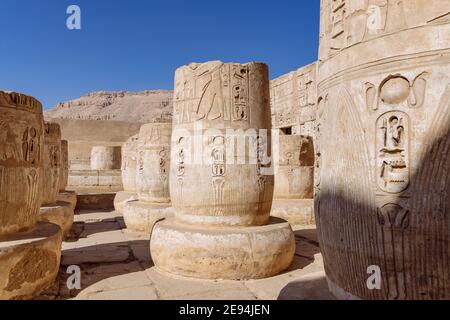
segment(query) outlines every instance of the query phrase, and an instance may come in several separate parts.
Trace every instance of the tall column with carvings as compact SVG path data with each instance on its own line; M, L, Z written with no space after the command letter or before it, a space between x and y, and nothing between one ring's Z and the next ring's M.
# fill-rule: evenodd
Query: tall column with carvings
M0 271L0 300L9 299L23 299L32 298L52 284L59 270L62 236L60 228L56 225L50 223L37 221L42 195L42 181L44 149L44 129L42 109L41 103L31 97L16 93L0 91Z
M44 144L42 186L42 200L39 217L41 221L45 221L54 223L60 226L65 237L70 230L74 219L74 211L70 202L58 201L58 196L60 189L61 161L61 130L59 124L46 122L44 125Z
M330 288L337 297L372 299L450 299L450 201L450 20L448 0L376 1L321 0L321 17L318 116L317 134L319 141L317 153L320 170L316 180L316 215L320 243Z
M151 255L156 266L167 272L189 277L209 279L239 279L262 278L274 275L288 268L292 261L295 248L294 236L290 225L280 219L270 217L274 183L272 164L269 156L271 151L271 117L269 99L268 67L263 63L229 64L215 61L201 64L193 64L179 68L176 72L170 179L170 191L175 217L155 225L151 240Z
M75 191L70 191L66 190L68 184L69 168L69 158L68 154L69 150L68 141L66 140L61 140L61 163L59 179L59 192L57 197L57 201L62 202L66 202L70 203L71 210L75 210L77 202L77 195Z
M313 199L314 187L314 155L313 138L309 137L292 135L279 135L273 134L273 138L275 167L275 180L274 199L272 207L271 215L285 219L295 225L312 225L315 223L314 214L314 203Z
M114 206L116 211L123 213L124 207L127 202L136 200L138 199L136 182L137 164L138 150L137 152L139 137L139 135L134 135L125 142L122 147L122 168L121 166L122 177L123 191L117 192L114 201Z
M172 123L152 123L141 126L137 146L136 181L136 185L139 201L130 201L125 204L123 214L126 225L129 230L137 232L142 232L150 234L156 222L171 215L172 212L169 188L170 150L170 144L172 129Z

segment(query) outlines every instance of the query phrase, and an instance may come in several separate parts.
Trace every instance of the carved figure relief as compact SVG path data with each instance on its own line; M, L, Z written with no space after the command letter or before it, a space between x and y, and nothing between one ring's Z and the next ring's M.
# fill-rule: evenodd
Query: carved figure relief
M218 136L211 139L210 143L212 147L211 156L212 173L214 193L215 205L215 215L223 215L223 192L225 184L226 166L225 140L225 138L221 136Z
M22 141L22 145L23 159L32 165L36 165L40 160L40 145L39 141L38 132L35 128L31 127L26 129L24 133Z
M168 175L168 160L168 150L165 148L163 148L159 153L159 172L161 181L163 182L167 181Z
M379 118L377 122L377 179L379 188L384 191L390 193L399 193L407 189L410 178L409 155L409 120L407 115L398 111L386 113Z
M404 232L409 227L410 211L395 203L389 203L378 209L377 214L379 224L382 228L383 248L385 259L387 275L387 284L388 286L387 291L389 295L389 299L406 299L406 280L404 271L405 255L405 247L406 237Z

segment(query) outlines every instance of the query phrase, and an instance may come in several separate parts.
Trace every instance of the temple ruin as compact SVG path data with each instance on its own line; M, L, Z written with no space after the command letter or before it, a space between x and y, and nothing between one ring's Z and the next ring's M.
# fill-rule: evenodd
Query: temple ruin
M148 91L139 94L102 92L59 105L45 120L41 103L34 98L20 93L0 91L0 299L261 299L450 300L450 36L449 0L377 1L321 0L319 53L317 61L269 81L269 66L255 61L245 64L216 61L188 64L175 70L174 91ZM141 95L158 110L150 114L133 114L126 123L127 113L115 107L113 116L106 114L104 108L125 97L130 105ZM72 267L80 267L82 288L67 287L68 271ZM89 97L94 97L99 114L89 113ZM380 275L380 283L370 283L370 274ZM78 108L77 114L63 118L67 111ZM146 104L139 102L140 113Z

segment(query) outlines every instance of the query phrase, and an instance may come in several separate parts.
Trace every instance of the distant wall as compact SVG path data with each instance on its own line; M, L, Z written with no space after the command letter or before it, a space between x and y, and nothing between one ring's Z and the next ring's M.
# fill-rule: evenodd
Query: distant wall
M136 123L120 122L116 121L88 120L56 119L49 120L60 124L62 132L62 139L67 140L69 144L69 162L70 170L90 170L90 160L92 147L97 146L121 146L130 137L138 133L142 124Z

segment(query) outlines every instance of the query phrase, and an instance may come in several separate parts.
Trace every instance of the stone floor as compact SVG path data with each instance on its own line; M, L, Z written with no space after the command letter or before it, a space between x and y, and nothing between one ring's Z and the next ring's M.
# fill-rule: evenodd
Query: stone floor
M297 247L294 263L288 271L278 276L263 280L241 281L208 281L183 278L163 273L154 267L149 252L149 237L128 232L121 215L114 211L101 212L81 211L75 217L75 221L68 238L63 244L63 249L59 276L54 286L42 294L38 299L125 300L129 299L148 300L169 299L206 300L217 299L230 300L272 300L277 299L292 300L333 299L328 291L323 271L322 257L319 251L315 229L310 227L294 227ZM74 265L79 266L81 270L81 290L69 290L66 283L71 274L67 274L68 267Z

